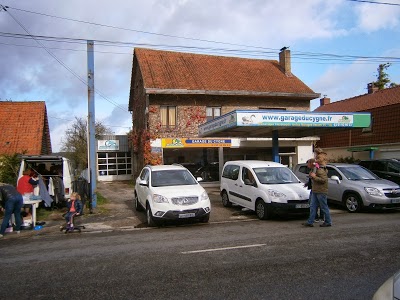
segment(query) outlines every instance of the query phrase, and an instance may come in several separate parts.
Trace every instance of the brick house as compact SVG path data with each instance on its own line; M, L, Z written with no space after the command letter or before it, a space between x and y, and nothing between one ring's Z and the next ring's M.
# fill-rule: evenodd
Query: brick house
M205 141L210 144L197 147L189 147L189 144L173 147L174 141L186 138L191 139L198 139L198 126L212 119L237 109L255 110L259 109L309 111L310 100L320 97L291 72L290 51L286 49L279 52L279 61L273 60L240 58L135 48L133 58L129 104L129 109L132 113L134 153L133 157L134 174L140 170L144 161L144 156L148 150L144 149L146 139L151 139L152 149L158 151L162 157L162 162L167 164L175 163L203 165L218 161L221 156L221 147L212 147L212 141ZM252 139L241 138L231 140L231 144L222 149L224 161L235 159L271 159L271 138ZM280 150L283 160L296 155L300 147L311 149L316 137L307 139L295 139L280 141Z
M396 158L400 159L400 86L381 90L377 90L372 84L368 84L368 93L363 95L331 103L329 98L325 98L321 99L319 107L314 111L321 112L371 112L371 128L347 130L339 133L327 133L320 136L319 146L327 150L331 158L342 158L350 156L356 159L381 158Z
M44 101L28 102L0 101L0 155L6 154L11 155L17 153L21 154L24 153L28 155L44 155L52 153L47 111L46 106Z

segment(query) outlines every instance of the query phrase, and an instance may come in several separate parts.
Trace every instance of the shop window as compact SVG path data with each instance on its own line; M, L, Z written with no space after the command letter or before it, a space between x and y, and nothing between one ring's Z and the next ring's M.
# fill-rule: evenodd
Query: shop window
M176 118L177 120L176 114L176 110L177 112L176 106L161 106L160 109L161 120L161 124L163 127L170 128L172 127L173 129L176 125Z
M206 115L207 121L213 120L214 119L220 116L221 116L221 107L206 107Z

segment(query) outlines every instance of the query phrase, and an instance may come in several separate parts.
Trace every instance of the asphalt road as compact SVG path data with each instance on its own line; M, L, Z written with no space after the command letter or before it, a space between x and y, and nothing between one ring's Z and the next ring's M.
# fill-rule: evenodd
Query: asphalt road
M146 228L110 232L39 236L14 239L3 239L0 243L0 286L2 299L200 299L371 299L374 292L385 280L400 269L400 211L383 213L335 214L333 218L334 226L330 228L307 228L300 226L305 218L290 218L261 221L252 218L227 222L215 222L182 226L174 226L151 229Z

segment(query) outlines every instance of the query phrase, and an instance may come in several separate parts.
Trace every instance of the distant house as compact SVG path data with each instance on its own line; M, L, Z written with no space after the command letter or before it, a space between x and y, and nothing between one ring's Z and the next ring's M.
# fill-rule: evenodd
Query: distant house
M371 124L370 128L348 130L334 133L327 133L320 136L319 146L327 150L331 157L336 158L352 156L356 159L379 158L396 158L400 159L400 86L381 90L374 88L373 84L368 84L368 94L367 94L331 103L329 98L324 98L320 100L321 105L314 111L321 112L371 112Z
M11 155L17 153L21 154L24 153L28 155L44 155L52 153L47 111L46 106L44 101L26 102L0 101L0 155L6 154Z
M145 142L151 139L152 151L161 155L163 164L178 163L190 166L194 169L208 164L235 159L254 159L271 160L272 138L249 138L199 139L197 126L235 110L255 110L259 109L309 111L311 100L320 97L291 72L290 51L284 48L279 54L279 61L273 60L240 58L135 48L133 59L129 105L129 109L132 113L134 135L136 139L133 146L134 152L133 157L135 172L142 167L146 155ZM315 140L315 138L289 139L280 141L280 151L281 162L288 165L297 163L297 153L307 151L312 154L312 146Z

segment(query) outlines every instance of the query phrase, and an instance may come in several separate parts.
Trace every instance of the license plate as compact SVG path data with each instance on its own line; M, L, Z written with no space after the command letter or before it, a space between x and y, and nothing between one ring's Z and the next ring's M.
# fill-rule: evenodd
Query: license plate
M400 203L400 199L392 199L392 201L390 202L395 203Z
M184 214L179 214L179 218L186 218L195 217L195 213L188 213Z
M305 208L309 208L310 207L309 204L296 204L295 207L297 209Z

